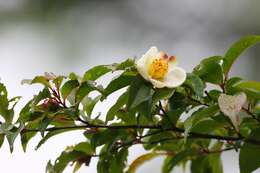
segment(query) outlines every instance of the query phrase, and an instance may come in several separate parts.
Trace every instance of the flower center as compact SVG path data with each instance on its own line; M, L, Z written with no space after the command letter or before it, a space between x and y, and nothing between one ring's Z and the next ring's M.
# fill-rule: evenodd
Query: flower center
M162 79L168 71L168 61L165 59L159 58L161 59L155 59L151 64L148 69L148 73L152 78L157 79Z

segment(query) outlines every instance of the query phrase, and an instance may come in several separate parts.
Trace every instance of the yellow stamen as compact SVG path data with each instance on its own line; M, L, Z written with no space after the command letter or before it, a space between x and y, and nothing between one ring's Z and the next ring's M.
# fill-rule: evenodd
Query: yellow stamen
M148 72L151 77L155 79L162 79L168 71L168 61L164 59L160 58L159 59L155 59L151 64L148 69Z

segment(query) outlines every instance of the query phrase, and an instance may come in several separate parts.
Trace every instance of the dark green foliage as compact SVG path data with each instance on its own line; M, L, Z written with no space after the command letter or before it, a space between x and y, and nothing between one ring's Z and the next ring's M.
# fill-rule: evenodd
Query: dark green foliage
M82 165L88 166L94 157L98 157L97 173L133 173L145 162L157 156L164 156L165 160L162 166L162 173L169 173L179 166L188 167L192 173L223 173L223 168L221 158L222 153L229 150L234 150L240 152L239 161L241 173L249 173L260 167L260 132L259 128L260 122L260 82L243 80L239 77L233 77L229 78L228 74L234 62L244 50L260 41L260 36L246 36L233 45L224 56L215 56L202 60L199 65L195 67L192 73L187 73L186 81L181 85L175 88L155 88L147 77L143 78L136 68L135 61L129 58L125 62L108 65L100 65L90 69L81 77L72 72L68 77L55 75L51 73L36 77L31 80L24 80L23 83L43 85L43 89L37 94L22 108L16 121L14 121L15 113L14 109L20 97L9 98L6 87L0 82L0 148L6 139L9 144L12 153L16 137L20 134L22 147L25 152L29 142L38 134L42 134L36 150L53 137L63 133L76 130L82 133L86 138L83 142L66 148L54 162L49 161L46 167L46 173L62 173L68 165L73 165L75 173ZM229 111L239 105L239 99L235 106L227 105L229 110L223 110L219 96L234 95L244 92L248 100L241 110L232 110L232 116L241 119L237 127L230 118ZM140 156L129 166L127 159L129 148L137 144L141 145L148 153ZM97 106L110 100L114 93L121 95L109 107L106 115L96 114ZM113 72L117 74L106 86L101 86L98 79L107 74ZM215 87L207 87L209 83Z

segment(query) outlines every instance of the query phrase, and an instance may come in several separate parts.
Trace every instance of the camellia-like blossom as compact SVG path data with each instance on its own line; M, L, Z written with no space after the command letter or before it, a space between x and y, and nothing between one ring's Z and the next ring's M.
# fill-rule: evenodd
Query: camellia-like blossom
M227 116L228 116L233 124L237 131L239 131L239 126L241 121L240 118L239 113L241 110L244 104L246 103L247 99L247 98L245 93L241 93L238 95L233 96L231 95L221 94L218 99L218 103L221 111Z
M151 47L137 62L137 69L144 79L151 82L155 88L162 88L166 87L170 88L174 88L179 86L185 81L186 77L186 72L181 68L176 66L176 58L173 56L168 56L166 53L158 51L157 47Z

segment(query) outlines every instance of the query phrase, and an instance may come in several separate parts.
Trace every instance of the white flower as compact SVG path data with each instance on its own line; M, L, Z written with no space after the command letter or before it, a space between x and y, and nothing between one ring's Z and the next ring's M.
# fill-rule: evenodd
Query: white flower
M153 84L155 88L164 88L162 87L174 88L179 86L185 81L186 77L186 72L181 68L176 66L176 60L174 56L167 57L169 56L163 52L159 52L157 48L155 47L151 47L137 62L137 68L138 72L142 75L142 77Z
M231 96L232 95L221 94L218 99L218 103L221 111L227 116L228 116L233 124L237 131L239 131L239 126L241 121L240 118L239 113L241 110L244 104L246 103L247 99L246 94L244 93L240 93L239 95Z

